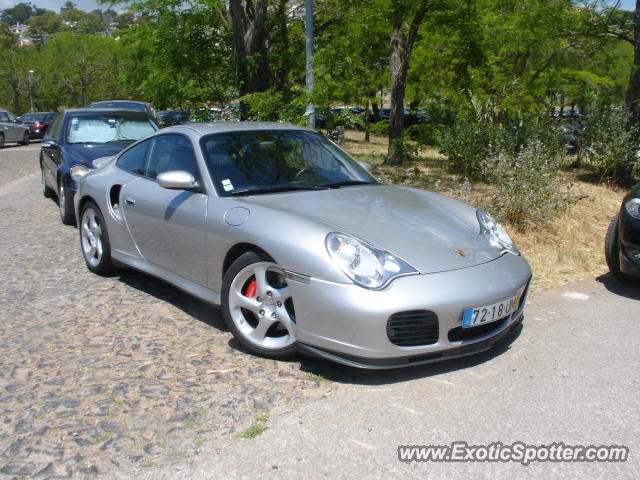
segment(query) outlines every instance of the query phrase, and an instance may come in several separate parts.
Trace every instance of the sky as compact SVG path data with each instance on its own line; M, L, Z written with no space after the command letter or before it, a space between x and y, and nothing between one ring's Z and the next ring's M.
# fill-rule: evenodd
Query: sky
M12 7L19 3L30 3L40 8L44 8L55 11L59 13L61 6L68 0L0 0L0 10ZM105 5L98 5L96 0L71 0L76 4L79 9L87 12L99 8L105 11L108 7ZM621 3L622 8L626 10L635 10L635 0L622 0ZM124 4L116 5L112 9L121 12L124 10ZM614 3L614 0L609 0L609 3Z
M0 0L0 10L12 7L19 3L30 3L39 8L43 8L54 11L58 13L60 12L60 7L65 4L67 0ZM97 0L70 0L76 4L78 9L88 12L99 8L100 9L105 10L109 7L106 5L98 5ZM112 8L117 11L123 11L123 4L119 5L116 5Z

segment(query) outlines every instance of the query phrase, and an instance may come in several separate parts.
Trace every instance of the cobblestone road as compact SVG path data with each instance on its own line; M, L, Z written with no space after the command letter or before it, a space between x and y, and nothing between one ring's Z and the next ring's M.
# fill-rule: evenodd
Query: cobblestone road
M256 421L264 422L267 416L290 409L312 397L328 394L332 387L304 371L299 362L274 362L254 357L239 350L224 326L219 311L157 280L127 270L112 278L97 277L86 270L80 254L76 229L61 225L54 201L42 197L39 188L38 143L27 147L11 147L0 150L0 473L10 478L79 478L92 477L125 478L148 467L180 463L206 446L227 443Z

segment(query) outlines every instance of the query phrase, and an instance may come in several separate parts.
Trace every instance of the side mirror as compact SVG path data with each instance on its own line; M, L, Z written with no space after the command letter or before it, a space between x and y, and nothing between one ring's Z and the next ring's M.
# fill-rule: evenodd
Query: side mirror
M45 139L41 141L41 146L47 147L50 148L54 148L58 146L58 142L52 139Z
M185 171L169 171L158 174L156 178L157 182L161 187L174 190L189 190L194 188L197 186L196 181L192 174Z
M370 172L373 168L373 166L369 163L365 161L358 161L358 164L368 172Z

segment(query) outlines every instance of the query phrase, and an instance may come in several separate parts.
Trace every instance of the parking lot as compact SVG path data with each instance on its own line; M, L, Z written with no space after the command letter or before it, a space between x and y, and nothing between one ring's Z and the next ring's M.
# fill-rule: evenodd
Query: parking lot
M6 147L0 153L0 472L17 478L34 475L41 478L123 473L178 462L198 451L201 445L232 438L261 418L327 393L332 387L300 368L300 362L272 362L245 354L234 342L224 326L219 311L159 281L128 270L110 278L96 277L86 269L79 251L77 229L61 225L55 201L42 197L38 164L39 144L23 147Z
M186 295L164 283L128 270L106 279L89 273L80 256L76 229L60 224L56 204L41 195L37 162L38 145L0 149L0 472L11 478L140 478L149 479L266 478L451 478L462 475L472 478L639 478L637 453L639 433L640 357L635 327L640 316L640 289L621 286L605 275L532 297L523 326L498 349L478 356L410 369L382 372L358 371L315 360L275 362L253 357L240 350L224 326L218 310ZM443 445L455 441L476 444L523 442L538 445L560 442L576 445L627 445L631 452L627 463L549 463L526 466L515 463L400 463L397 458L398 445ZM238 438L251 426L268 427L253 430L256 438Z

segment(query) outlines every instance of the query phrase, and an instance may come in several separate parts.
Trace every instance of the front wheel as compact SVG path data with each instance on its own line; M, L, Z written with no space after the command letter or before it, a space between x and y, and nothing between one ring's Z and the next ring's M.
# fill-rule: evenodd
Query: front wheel
M73 225L75 222L72 201L69 194L64 186L62 179L60 178L58 188L58 203L61 220L63 224L68 225Z
M235 261L224 276L222 292L222 310L227 325L237 340L248 350L257 355L278 359L290 357L296 352L296 323L292 297L283 272L274 262L265 255L254 252L246 252Z
M615 278L622 282L629 283L635 283L636 280L632 277L620 271L620 262L619 251L620 247L618 235L618 229L619 215L615 215L611 220L606 233L605 242L605 258L610 271Z
M82 209L80 225L79 229L81 249L85 262L89 270L100 275L106 275L112 272L114 269L110 254L110 243L106 224L99 208L92 202L87 202Z

